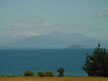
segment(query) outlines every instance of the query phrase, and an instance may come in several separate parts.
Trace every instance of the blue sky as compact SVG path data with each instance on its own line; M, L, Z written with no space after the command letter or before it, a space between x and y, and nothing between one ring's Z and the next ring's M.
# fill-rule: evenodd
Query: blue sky
M65 33L80 33L93 38L100 39L108 40L108 39L106 36L108 33L108 0L0 0L0 37L3 41L8 39L12 37L26 35L24 36L40 35L47 34L54 31L57 31Z

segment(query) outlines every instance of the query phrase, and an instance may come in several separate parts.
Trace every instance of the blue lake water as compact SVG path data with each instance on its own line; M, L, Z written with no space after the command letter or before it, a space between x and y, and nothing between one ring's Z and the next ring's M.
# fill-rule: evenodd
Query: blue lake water
M65 69L65 73L64 73L65 75L82 76L87 76L87 74L83 71L82 66L84 65L86 57L86 53L92 53L93 50L79 50L63 49L38 49L34 50L0 50L0 75L23 75L26 70L32 70L36 75L38 71L39 72L45 72L49 71L53 72L56 76L57 74L57 68L62 67Z

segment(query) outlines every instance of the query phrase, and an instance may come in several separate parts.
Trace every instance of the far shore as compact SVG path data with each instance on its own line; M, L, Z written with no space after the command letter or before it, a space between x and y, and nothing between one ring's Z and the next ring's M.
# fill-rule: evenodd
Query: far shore
M38 76L31 77L17 76L0 76L0 81L108 81L108 78L106 77L78 77L76 76L77 77L72 76L58 77L36 77Z

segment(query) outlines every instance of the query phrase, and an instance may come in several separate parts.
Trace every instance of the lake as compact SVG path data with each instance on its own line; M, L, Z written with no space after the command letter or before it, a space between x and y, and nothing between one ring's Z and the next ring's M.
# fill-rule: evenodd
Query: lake
M36 75L38 71L39 72L45 72L50 71L54 73L56 76L57 74L57 70L59 67L63 67L65 69L65 73L64 73L65 75L82 76L87 76L87 74L83 71L82 66L84 65L86 57L86 53L92 53L93 50L91 49L81 49L83 50L79 49L30 49L28 50L0 50L0 75L23 75L26 70L32 70Z

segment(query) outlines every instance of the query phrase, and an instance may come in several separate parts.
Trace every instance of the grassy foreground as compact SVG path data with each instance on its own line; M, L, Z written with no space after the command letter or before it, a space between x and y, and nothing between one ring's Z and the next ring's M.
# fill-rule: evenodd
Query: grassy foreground
M0 81L108 81L108 78L100 77L11 77L3 76L5 77L0 77Z

